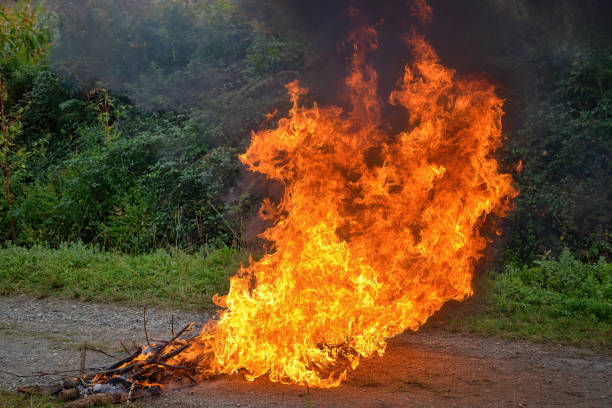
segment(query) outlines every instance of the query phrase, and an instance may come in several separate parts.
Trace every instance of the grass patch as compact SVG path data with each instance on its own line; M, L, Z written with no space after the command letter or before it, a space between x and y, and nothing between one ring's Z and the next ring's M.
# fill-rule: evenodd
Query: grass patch
M29 395L12 392L0 389L0 408L57 408L62 407L66 404L55 398L39 396Z
M45 396L32 395L19 393L5 390L0 388L0 408L59 408L64 407L66 403L56 398ZM102 407L113 408L120 405L111 405L109 404ZM138 408L141 406L133 403L129 405L134 408Z
M601 259L598 263L590 264L580 262L566 249L557 260L544 258L531 266L507 266L503 273L489 275L482 280L476 290L481 292L477 301L479 307L473 307L454 313L448 322L448 326L451 330L472 332L485 335L496 335L509 339L526 339L531 341L553 343L598 349L612 349L612 263L608 263Z
M237 272L241 263L248 259L245 251L227 247L204 253L190 255L180 251L169 251L161 250L147 255L128 255L102 251L79 244L70 244L59 249L10 247L0 248L0 295L29 294L37 297L56 296L99 302L123 302L134 305L145 305L170 306L185 309L208 307L212 305L211 298L216 293L225 294L229 287L229 277Z

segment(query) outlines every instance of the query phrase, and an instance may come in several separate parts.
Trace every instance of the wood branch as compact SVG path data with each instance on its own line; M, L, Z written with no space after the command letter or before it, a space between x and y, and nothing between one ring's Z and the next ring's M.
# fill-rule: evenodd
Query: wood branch
M45 396L54 395L60 392L62 389L61 385L49 386L43 386L35 385L33 386L27 386L19 387L18 390L19 393L24 393L36 395L41 395Z
M76 388L79 383L79 381L77 378L71 377L66 377L62 380L61 384L64 389L75 388Z
M151 346L149 339L146 322L146 306L144 306L143 313L143 322L145 335L147 344L150 346Z
M69 373L78 373L80 369L73 369L71 370L67 370L51 372L36 372L32 374L23 375L3 370L0 370L0 373L13 376L19 378L32 378L37 377L54 376L58 376L65 377ZM92 367L90 368L86 368L86 371L96 371L104 369L106 367Z
M182 336L185 332L190 331L193 326L193 322L191 322L181 330L168 341L168 344L170 344L174 342Z
M121 368L109 369L96 373L96 375L103 375L107 376L110 374L117 374L117 375L125 373L131 370L141 366L147 362L145 361L138 361Z
M0 370L0 373L8 375L19 378L39 377L43 375L40 374L38 374L24 375L18 374L11 372L3 370Z
M114 355L108 353L102 350L101 350L88 346L88 350L91 351L99 353L117 360L121 360L121 358Z
M79 398L79 393L77 389L78 388L69 388L67 389L63 389L59 392L58 397L63 401L71 401L75 400Z
M23 377L31 377L54 376L60 376L65 377L67 374L72 373L78 374L80 370L78 369L72 369L68 370L64 370L51 372L44 372L40 371L35 373L31 375L25 376ZM97 371L105 369L107 367L90 367L85 369L87 370L85 371Z
M137 383L133 382L130 388L127 398L127 404L128 406L131 402L131 401L133 394L134 388L136 384Z
M87 342L86 340L83 344L81 356L80 375L83 376L85 372L86 365L87 351Z
M128 393L116 394L93 394L67 404L66 404L65 408L88 408L97 405L114 404L121 403L127 401L128 397ZM145 394L141 392L134 392L131 396L131 400L142 398Z
M184 369L188 369L189 368L181 365L172 365L161 362L157 362L156 364L160 366L166 367L166 368L182 370Z
M119 341L121 345L125 351L126 353L130 354L130 351L129 353L128 349L125 344L124 344L122 339L119 339Z
M107 368L107 370L112 370L117 368L131 361L142 353L142 347L138 347L133 353L124 359L117 362Z
M188 348L191 347L192 343L188 343L163 356L160 357L159 360L161 362L165 361L179 354Z

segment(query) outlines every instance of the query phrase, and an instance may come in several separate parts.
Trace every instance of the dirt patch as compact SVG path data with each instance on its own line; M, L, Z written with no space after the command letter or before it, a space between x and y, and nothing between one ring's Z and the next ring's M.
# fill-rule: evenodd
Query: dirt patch
M418 333L406 333L391 340L384 356L365 360L341 387L329 390L309 389L299 386L275 384L263 378L250 382L239 376L222 376L189 388L166 390L161 398L144 401L144 405L159 407L324 407L500 407L535 406L612 407L612 356L573 348L544 346L454 334L438 330L426 330ZM0 298L0 364L3 370L25 374L35 371L73 369L79 366L79 344L85 340L108 352L121 354L118 340L145 342L142 327L142 310L114 305L84 304L55 299L35 300L26 297ZM210 313L191 313L152 309L147 312L148 327L151 337L168 338L171 315L175 316L176 326L192 321L206 321ZM49 382L50 378L24 379L0 373L0 385L11 388L37 380L43 383ZM102 365L112 362L110 358L90 352L89 366Z

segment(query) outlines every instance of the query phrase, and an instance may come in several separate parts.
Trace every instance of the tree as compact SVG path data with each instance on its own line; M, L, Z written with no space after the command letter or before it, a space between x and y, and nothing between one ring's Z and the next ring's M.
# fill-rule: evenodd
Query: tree
M16 236L15 221L13 211L13 192L11 188L11 176L14 163L11 162L11 150L15 138L21 131L20 115L24 112L22 107L15 112L10 112L8 107L9 97L9 88L7 81L10 76L6 73L13 73L21 67L39 63L43 59L51 39L51 16L41 4L35 5L29 0L18 2L14 7L0 6L0 130L1 136L0 143L2 150L1 166L4 171L4 184L6 188L6 196L11 229L11 239L15 240Z

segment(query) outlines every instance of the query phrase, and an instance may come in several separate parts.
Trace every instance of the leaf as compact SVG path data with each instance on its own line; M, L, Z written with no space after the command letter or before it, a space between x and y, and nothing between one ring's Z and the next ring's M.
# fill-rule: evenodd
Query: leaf
M73 98L73 99L68 100L63 102L59 104L59 108L62 110L64 110L68 109L74 105L74 104L79 102L79 100Z

